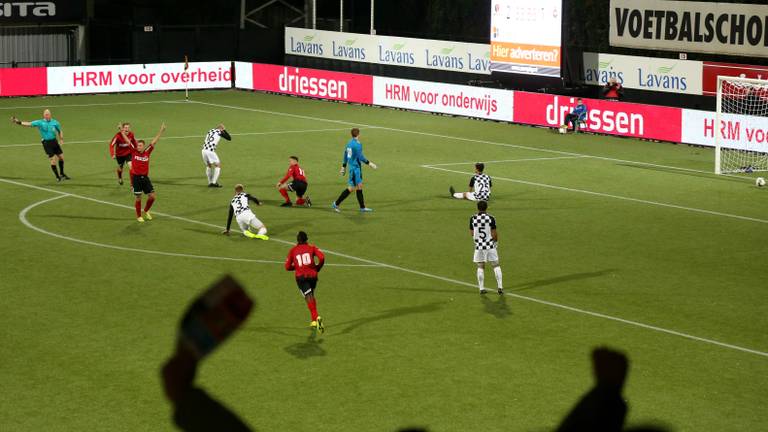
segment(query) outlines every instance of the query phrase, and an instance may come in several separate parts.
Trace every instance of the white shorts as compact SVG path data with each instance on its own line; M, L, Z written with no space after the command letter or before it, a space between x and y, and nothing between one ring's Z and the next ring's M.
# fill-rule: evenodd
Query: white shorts
M208 150L202 150L202 157L203 161L206 166L214 164L219 164L220 162L218 155L214 151Z
M259 228L265 225L249 210L247 210L236 216L237 222L242 232L250 228L249 227Z
M474 257L473 261L476 263L493 262L498 262L499 260L497 251L496 247L492 249L482 250L474 250Z
M475 192L467 192L466 195L466 199L472 201L481 201L476 195ZM482 199L482 201L486 201L487 201L487 199Z

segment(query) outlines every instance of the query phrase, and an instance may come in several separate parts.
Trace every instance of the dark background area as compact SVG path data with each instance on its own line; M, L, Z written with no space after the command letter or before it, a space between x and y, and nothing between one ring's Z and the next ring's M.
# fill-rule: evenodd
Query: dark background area
M290 65L427 80L493 86L526 90L540 90L597 97L599 88L579 86L584 51L667 58L678 58L678 52L614 48L609 45L609 0L564 0L563 50L563 79L555 79L505 74L489 76L289 56L284 55L284 26L311 27L311 0L281 0L264 7L270 0L246 0L246 13L262 8L248 15L248 19L241 26L241 0L206 1L202 0L56 0L58 6L86 11L79 24L86 26L84 54L71 60L70 64L102 64L176 62L188 55L191 61L237 60ZM377 0L375 4L375 26L376 34L481 43L489 43L491 0ZM710 108L711 97L670 94L626 89L626 99L642 102ZM371 0L344 0L344 31L369 33ZM317 0L317 29L339 30L339 0ZM768 57L754 58L688 53L688 59L764 65L768 64ZM720 0L725 2L765 4L765 0Z

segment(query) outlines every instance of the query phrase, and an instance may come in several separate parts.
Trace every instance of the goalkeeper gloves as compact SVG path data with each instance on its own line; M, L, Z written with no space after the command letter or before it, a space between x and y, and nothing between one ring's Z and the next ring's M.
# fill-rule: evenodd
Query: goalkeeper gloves
M371 162L370 161L368 165L371 167L371 168L375 170L377 169L377 165L375 163Z
M343 176L345 175L346 170L344 166L342 166L340 170L340 175Z

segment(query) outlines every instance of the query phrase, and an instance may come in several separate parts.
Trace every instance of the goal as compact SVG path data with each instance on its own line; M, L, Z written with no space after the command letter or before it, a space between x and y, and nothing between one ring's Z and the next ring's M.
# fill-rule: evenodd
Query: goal
M763 80L724 76L719 76L717 84L717 106L715 120L715 174L737 173L748 173L760 171L768 171L768 80Z

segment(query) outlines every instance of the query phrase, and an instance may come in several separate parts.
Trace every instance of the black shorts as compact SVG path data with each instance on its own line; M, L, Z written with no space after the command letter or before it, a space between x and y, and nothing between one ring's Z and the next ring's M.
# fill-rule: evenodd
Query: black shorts
M148 194L154 192L154 189L151 181L148 176L140 175L132 175L132 180L134 192L135 195L141 195L143 191L143 193Z
M306 296L310 294L313 294L316 288L317 282L317 278L312 278L300 277L296 279L297 285L303 296Z
M123 167L125 163L127 163L131 161L133 156L129 155L125 155L127 156L116 156L115 159L117 163L120 167Z
M303 197L307 189L307 183L303 181L299 181L295 180L288 184L288 190L290 191L294 191L298 197Z
M42 144L46 154L49 158L55 155L61 155L63 152L57 140L53 139L54 140L42 140Z

